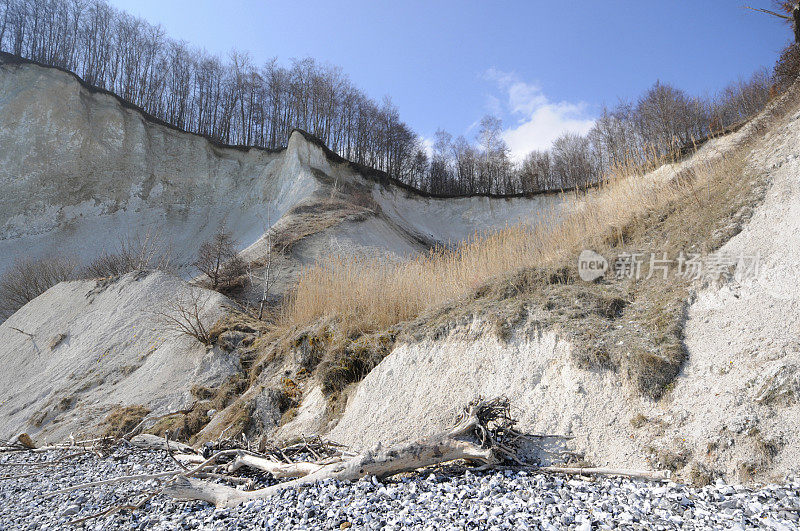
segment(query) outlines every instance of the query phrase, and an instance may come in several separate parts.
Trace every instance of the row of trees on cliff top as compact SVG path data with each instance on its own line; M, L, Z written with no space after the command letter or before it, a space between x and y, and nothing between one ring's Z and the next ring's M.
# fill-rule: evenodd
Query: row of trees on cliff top
M74 71L88 83L112 91L156 117L188 131L203 134L220 142L273 148L286 145L291 130L296 127L312 133L345 158L386 172L395 178L422 191L445 195L526 193L585 185L616 167L659 156L757 113L768 101L773 81L765 71L736 83L712 99L695 98L667 84L657 83L638 100L603 110L594 128L585 136L566 134L557 140L551 150L532 152L521 162L512 162L499 119L485 116L474 140L437 131L431 153L410 127L401 120L397 109L388 98L378 103L359 90L339 68L318 63L312 59L293 60L285 67L273 60L256 66L246 53L234 51L225 60L166 36L163 29L116 9L101 0L0 0L0 49L39 62Z

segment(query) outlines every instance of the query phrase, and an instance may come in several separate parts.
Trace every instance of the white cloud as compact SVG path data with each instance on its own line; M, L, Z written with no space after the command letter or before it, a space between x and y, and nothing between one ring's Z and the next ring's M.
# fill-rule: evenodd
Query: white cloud
M503 137L511 151L512 158L519 160L532 150L548 149L557 138L566 132L586 134L594 124L594 120L588 115L586 103L554 102L549 100L538 85L527 83L521 80L514 74L490 69L486 74L487 79L493 80L504 94L506 103L505 107L507 114L517 122L503 132Z

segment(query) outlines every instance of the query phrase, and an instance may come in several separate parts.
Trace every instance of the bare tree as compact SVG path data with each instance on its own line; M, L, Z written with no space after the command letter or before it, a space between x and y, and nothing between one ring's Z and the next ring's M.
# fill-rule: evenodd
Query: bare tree
M478 135L478 139L481 150L480 157L479 172L480 191L484 193L505 193L504 178L508 176L510 172L508 153L508 148L502 137L502 122L498 117L487 115L481 118Z
M456 172L456 177L459 185L458 192L464 194L472 194L476 192L477 178L477 171L478 155L473 147L462 134L453 142L451 147L453 155Z
M742 121L754 115L766 106L769 101L774 80L765 69L757 70L749 79L741 79L725 87L711 103L712 124L711 126L712 132L722 130L728 126Z
M200 288L187 285L186 289L180 292L171 299L164 303L162 307L156 313L157 320L162 330L188 336L207 346L213 343L209 330L204 321L203 314L211 299L211 295Z
M531 151L525 158L522 163L520 171L522 180L522 188L524 193L532 193L553 188L552 171L551 167L550 154L548 151Z
M261 287L261 297L259 303L259 308L258 319L262 321L265 308L268 302L268 298L274 282L273 267L273 255L272 232L270 211L268 208L265 226L265 254L263 267L260 273L255 273L252 269L252 264L248 263L247 267L249 279L251 285Z
M663 155L667 154L690 143L695 139L705 136L709 122L707 105L702 100L688 96L685 92L668 84L657 82L639 99L634 111L634 118L638 131L645 143Z
M434 136L433 152L431 160L430 177L430 181L432 190L439 191L445 190L451 180L451 171L450 148L452 136L444 130L438 129Z
M595 181L597 172L589 138L573 133L565 133L554 142L552 152L552 170L561 187L568 188L582 186Z
M194 265L207 277L213 289L229 289L233 284L245 271L246 266L238 255L237 248L237 243L232 234L222 225L209 241L205 242L200 246L197 259Z

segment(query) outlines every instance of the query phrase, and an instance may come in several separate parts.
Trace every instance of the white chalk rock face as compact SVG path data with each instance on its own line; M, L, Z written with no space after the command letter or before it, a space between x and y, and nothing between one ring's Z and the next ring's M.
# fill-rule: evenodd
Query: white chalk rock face
M169 330L159 313L165 310L164 302L197 293L201 306L200 318L208 328L224 314L223 304L232 303L218 293L192 287L178 278L159 272L133 272L114 280L93 280L66 282L57 285L26 305L0 326L0 387L3 391L0 407L0 439L12 437L15 433L27 432L36 440L60 441L72 434L91 433L114 406L143 405L156 413L165 413L188 407L193 400L190 390L193 385L216 386L241 369L238 358L220 349L207 347L195 339Z
M58 70L27 64L0 64L0 203L0 274L16 257L58 253L89 257L103 250L113 250L124 237L150 232L169 242L184 263L190 262L199 244L224 223L246 246L264 233L267 209L275 221L294 203L313 192L318 184L309 172L299 172L296 163L283 170L286 158L283 153L254 149L236 149L217 146L200 136L184 133L145 119L139 111L124 106L116 97L84 87L76 77Z

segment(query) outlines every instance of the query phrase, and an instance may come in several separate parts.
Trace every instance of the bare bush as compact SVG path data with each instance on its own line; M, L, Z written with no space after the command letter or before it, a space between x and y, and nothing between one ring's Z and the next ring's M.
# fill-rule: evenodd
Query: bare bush
M712 103L712 122L711 126L712 132L720 131L733 124L738 123L758 113L766 106L770 99L773 80L765 68L757 71L749 79L741 79L725 87Z
M162 330L166 332L172 332L191 337L207 346L212 344L213 340L208 327L204 323L202 316L203 311L211 299L211 293L205 293L199 288L191 287L184 292L165 302L156 315Z
M212 289L224 291L233 288L239 280L247 271L247 265L239 256L236 249L237 243L232 234L222 225L211 239L201 245L198 253L198 257L194 265L208 278Z
M120 276L135 270L150 270L155 269L165 271L172 271L174 260L168 246L155 234L148 232L146 234L125 238L121 240L117 250L113 252L104 251L81 269L80 275L85 278L100 278Z
M0 320L5 320L23 306L53 286L63 281L74 279L76 271L76 261L70 257L50 256L43 258L22 258L17 260L4 274L0 280Z
M800 45L796 44L791 44L784 49L776 64L774 73L776 85L780 90L784 90L791 86L800 74Z

